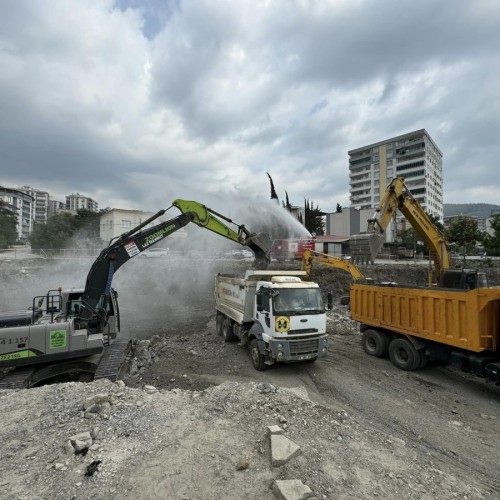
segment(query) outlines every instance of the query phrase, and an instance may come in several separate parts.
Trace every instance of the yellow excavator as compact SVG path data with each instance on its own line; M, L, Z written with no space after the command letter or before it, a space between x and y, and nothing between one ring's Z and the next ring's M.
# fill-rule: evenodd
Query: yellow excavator
M405 183L403 178L395 178L388 186L376 210L374 217L368 220L367 232L352 236L349 240L351 255L355 262L373 262L384 241L384 233L397 210L399 210L412 226L429 250L433 266L429 266L429 286L437 286L445 288L471 289L487 287L485 275L474 270L456 269L451 268L451 259L443 236L411 193Z
M354 281L364 279L363 275L356 265L353 264L344 259L312 250L306 249L304 253L302 261L302 270L307 272L306 273L309 280L310 278L313 263L321 264L343 270L350 273Z

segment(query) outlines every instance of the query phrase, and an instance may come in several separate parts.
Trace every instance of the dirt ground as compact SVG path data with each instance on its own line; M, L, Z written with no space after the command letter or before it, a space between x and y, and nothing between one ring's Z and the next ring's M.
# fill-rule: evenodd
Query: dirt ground
M328 313L329 355L312 364L276 365L261 373L252 368L247 351L234 343L225 343L215 333L213 285L214 272L233 272L248 267L248 262L202 261L133 262L115 277L114 286L119 291L124 334L137 340L125 387L102 380L88 384L67 383L14 392L0 390L0 450L0 498L97 498L240 499L275 499L271 487L275 479L299 479L311 488L316 498L443 498L480 499L499 498L498 452L500 443L500 387L432 362L426 369L409 373L398 370L388 360L369 357L361 349L359 332L345 308L337 305ZM2 309L19 307L19 301L44 292L40 287L58 280L64 287L70 276L81 287L88 262L38 264L9 262L0 265L3 284ZM302 454L282 467L272 467L266 426L280 424L286 436L301 446ZM425 283L426 266L396 264L363 268L364 275L401 283ZM315 269L313 277L326 293L332 289L336 300L349 289L349 275L330 269ZM69 437L87 430L93 435L93 446L86 455L64 452ZM89 416L84 410L86 398L105 395L101 411ZM99 459L98 471L91 476L84 476L88 466ZM498 284L499 270L487 268L492 284Z

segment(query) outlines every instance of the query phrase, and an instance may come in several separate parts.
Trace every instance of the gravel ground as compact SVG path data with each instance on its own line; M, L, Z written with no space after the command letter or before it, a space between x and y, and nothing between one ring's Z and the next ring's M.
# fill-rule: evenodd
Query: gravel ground
M441 498L482 499L499 498L498 453L500 442L500 388L434 363L423 371L402 373L386 360L366 356L361 348L358 330L341 305L328 312L329 356L316 362L297 365L276 365L264 372L253 371L247 352L235 343L226 344L215 334L213 289L213 273L244 269L248 263L214 262L132 262L116 276L115 287L119 290L125 334L134 338L136 346L125 385L99 381L87 384L65 383L18 391L0 391L0 413L3 425L0 429L0 484L4 497L34 499L166 498L190 500L203 499L275 498L270 488L276 479L299 479L310 487L317 498ZM6 294L2 298L2 309L20 307L48 288L83 284L90 262L48 264L2 262L0 268ZM280 424L285 435L301 447L302 453L282 467L272 467L266 426ZM366 275L399 282L425 283L425 266L378 266L363 269ZM334 290L336 300L349 289L349 275L329 269L315 269L314 276L325 292ZM498 271L488 269L494 282Z

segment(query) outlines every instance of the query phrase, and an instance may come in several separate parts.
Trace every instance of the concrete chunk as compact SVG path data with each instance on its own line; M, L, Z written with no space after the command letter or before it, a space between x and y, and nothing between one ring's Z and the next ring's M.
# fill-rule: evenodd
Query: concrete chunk
M289 439L282 435L277 434L275 435L271 435L271 458L272 466L279 466L283 465L293 458L297 456L301 453L300 447L295 443Z
M294 479L296 480L276 480L273 485L273 492L278 500L305 500L313 497L313 492L308 486L303 484L300 480Z
M272 425L267 427L268 435L270 435L283 434L283 430L277 425Z

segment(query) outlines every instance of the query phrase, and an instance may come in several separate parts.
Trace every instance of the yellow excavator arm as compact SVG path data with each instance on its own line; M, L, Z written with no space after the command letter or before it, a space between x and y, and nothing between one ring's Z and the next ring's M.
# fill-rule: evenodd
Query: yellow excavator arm
M256 260L255 267L261 269L265 269L270 261L271 242L269 234L265 233L251 233L246 229L244 225L239 225L223 215L195 201L189 201L180 199L176 199L172 204L184 214L188 214L191 218L192 222L213 232L249 248L254 252ZM221 219L236 225L238 231L235 231L224 223Z
M383 243L383 234L397 210L402 213L422 240L429 250L434 264L435 280L439 282L444 269L449 269L451 264L450 258L444 237L432 222L419 203L414 198L404 182L403 178L395 178L388 186L382 198L373 218L368 220L368 228L366 233L352 237L352 244L351 253L354 248L354 254L363 255L363 251L369 251L369 258L373 261ZM430 277L430 284L434 280Z
M337 257L307 249L304 253L302 261L302 270L306 271L308 279L310 278L313 262L344 270L344 271L349 272L355 281L362 279L364 277L358 268L353 264L343 259Z

